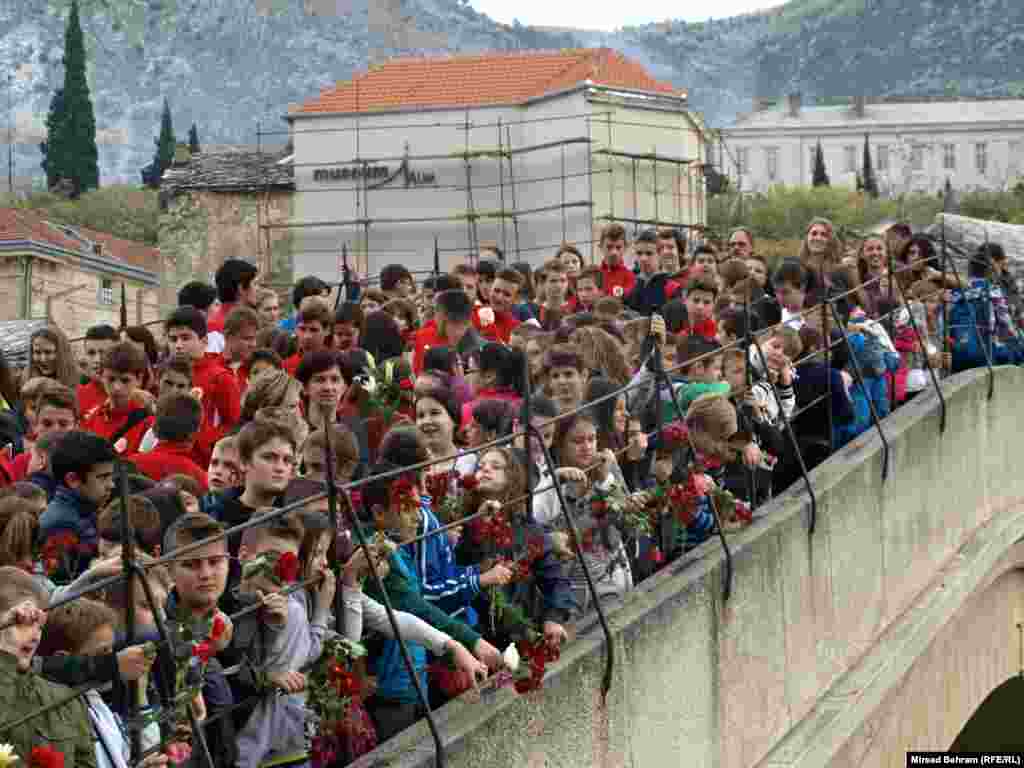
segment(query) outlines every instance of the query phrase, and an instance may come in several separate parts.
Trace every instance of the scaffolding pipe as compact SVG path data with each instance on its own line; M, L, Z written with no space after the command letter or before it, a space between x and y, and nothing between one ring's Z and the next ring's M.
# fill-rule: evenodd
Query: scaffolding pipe
M499 181L499 205L501 210L505 211L504 184L504 157L500 155L498 159ZM501 236L502 244L502 253L507 255L508 251L507 232L507 227L504 215L500 221ZM500 117L498 123L497 130L499 153L503 150L502 121Z
M509 166L509 172L510 190L512 210L513 235L515 242L516 255L517 261L521 259L521 246L519 234L518 218L515 212L517 207L513 155L512 151L511 133L510 128L506 126L506 144L509 150L506 156Z

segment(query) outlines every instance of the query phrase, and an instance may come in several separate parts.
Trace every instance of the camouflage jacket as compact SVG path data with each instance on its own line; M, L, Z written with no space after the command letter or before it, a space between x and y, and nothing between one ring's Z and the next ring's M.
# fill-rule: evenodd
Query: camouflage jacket
M64 768L96 768L97 762L90 721L81 697L62 706L49 710L9 730L4 730L4 723L13 722L45 706L66 699L71 689L48 681L34 672L18 672L15 657L0 651L0 710L3 723L0 723L0 743L10 743L21 760L20 764L27 765L32 747L49 746L64 754Z

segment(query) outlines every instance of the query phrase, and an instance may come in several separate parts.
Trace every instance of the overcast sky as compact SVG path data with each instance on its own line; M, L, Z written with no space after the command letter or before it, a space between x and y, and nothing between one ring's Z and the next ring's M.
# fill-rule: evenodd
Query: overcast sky
M573 27L610 31L619 27L680 18L690 21L703 21L710 17L721 18L781 5L785 0L686 0L682 3L669 0L634 0L621 6L616 2L597 2L581 0L565 0L553 2L549 0L470 0L472 7L500 22L511 23L515 18L525 25Z

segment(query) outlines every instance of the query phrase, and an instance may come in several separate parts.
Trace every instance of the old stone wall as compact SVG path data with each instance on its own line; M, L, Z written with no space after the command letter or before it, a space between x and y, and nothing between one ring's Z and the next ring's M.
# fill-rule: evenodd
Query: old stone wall
M791 732L802 728L813 744L830 711L822 700L833 686L840 701L854 696L879 669L866 669L863 680L837 685L917 605L952 564L975 559L979 532L995 526L984 553L1010 550L1016 530L1024 531L1024 476L1017 470L1020 441L1016 413L1024 388L1024 370L1004 367L995 371L995 395L990 401L986 371L965 372L942 383L947 406L946 432L940 433L940 403L934 392L924 394L883 422L890 449L887 478L882 479L883 445L875 432L864 434L811 474L817 498L816 531L809 535L810 498L799 486L774 499L750 528L729 537L734 572L729 600L722 599L727 567L718 541L712 540L638 587L608 618L615 638L614 675L607 701L600 694L606 656L602 634L591 627L570 644L537 695L519 697L507 689L487 694L483 705L465 695L437 713L450 766L617 768L621 766L712 766L719 768L793 764L797 756L777 747ZM354 765L432 766L433 744L420 724ZM899 745L940 738L934 729ZM902 655L923 653L926 646L900 646ZM949 684L942 695L959 696L958 686Z
M81 337L89 326L104 323L119 326L120 320L121 279L79 269L72 265L34 258L30 268L30 318L48 319L54 322L72 338ZM145 323L160 318L157 288L129 280L126 285L126 294L129 324ZM0 262L0 320L19 319L19 286L23 264L19 259L9 258Z
M269 255L267 251L267 235L260 232L259 223L282 223L292 218L292 192L277 190L266 193L195 191L183 192L171 199L160 219L159 243L162 260L162 305L167 309L176 305L176 293L182 284L195 279L212 280L215 270L227 258L239 258L259 263L266 282L285 285L292 283L292 231L287 229L271 230Z

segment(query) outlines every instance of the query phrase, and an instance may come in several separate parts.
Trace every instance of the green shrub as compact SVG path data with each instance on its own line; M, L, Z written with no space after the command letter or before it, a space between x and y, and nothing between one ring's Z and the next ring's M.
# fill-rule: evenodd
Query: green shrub
M106 186L85 193L77 200L71 200L46 192L35 192L27 198L13 201L17 207L28 209L57 223L86 227L122 238L152 245L157 245L159 212L158 192L144 188L125 185ZM11 205L11 201L7 200L2 204Z
M909 195L901 199L874 199L856 191L840 187L789 187L777 186L762 194L738 196L734 194L719 195L709 201L709 226L716 234L724 234L732 227L742 225L750 226L758 237L776 240L801 239L808 223L815 217L822 216L831 220L840 229L865 232L889 221L904 219L918 226L928 225L942 209L942 200L932 195Z

